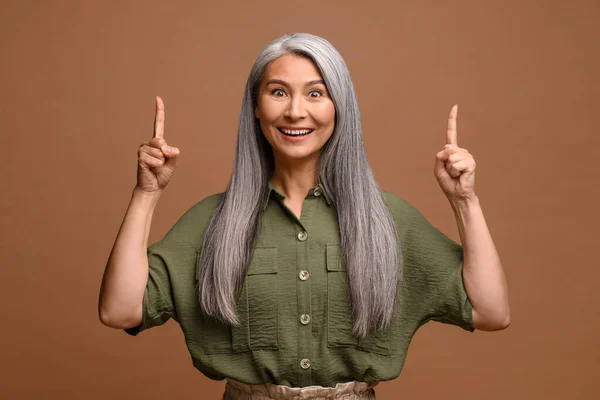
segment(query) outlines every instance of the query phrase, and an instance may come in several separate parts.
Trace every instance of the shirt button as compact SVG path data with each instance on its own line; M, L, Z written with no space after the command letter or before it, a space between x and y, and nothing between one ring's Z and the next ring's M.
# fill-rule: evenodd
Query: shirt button
M302 359L300 362L300 364L301 368L306 369L310 368L311 364L311 363L309 359Z
M300 321L303 325L307 325L310 321L310 316L307 314L302 314L300 317Z
M309 272L305 270L301 270L303 271L300 271L299 276L301 280L306 281L309 277Z
M300 231L297 236L300 241L304 241L306 240L308 235L306 231Z
M322 192L321 193L321 189L322 188L318 187L314 189L314 195L316 196L320 196Z

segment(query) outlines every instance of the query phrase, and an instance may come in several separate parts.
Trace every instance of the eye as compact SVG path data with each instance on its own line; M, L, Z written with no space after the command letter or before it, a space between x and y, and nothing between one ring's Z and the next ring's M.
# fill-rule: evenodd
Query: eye
M271 91L270 94L275 95L277 97L283 97L281 96L286 94L285 93L283 90L279 89L275 89ZM280 94L282 95L279 95Z
M324 94L319 90L315 90L317 89L313 90L309 93L309 97L314 98L318 98L322 96ZM311 94L315 93L319 95L318 96L314 96Z

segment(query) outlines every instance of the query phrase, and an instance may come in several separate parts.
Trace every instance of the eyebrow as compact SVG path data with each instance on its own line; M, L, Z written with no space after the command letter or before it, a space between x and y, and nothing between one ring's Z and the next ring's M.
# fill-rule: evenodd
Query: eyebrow
M266 85L273 84L280 84L289 87L289 84L282 80L276 79L270 79L266 84ZM309 86L317 84L321 84L325 85L323 80L321 79L317 79L319 80L313 80L306 83L305 86Z

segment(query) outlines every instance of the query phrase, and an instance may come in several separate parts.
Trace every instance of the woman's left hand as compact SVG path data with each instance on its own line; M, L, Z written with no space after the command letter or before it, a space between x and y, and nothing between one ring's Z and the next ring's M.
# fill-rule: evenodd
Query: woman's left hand
M469 200L475 198L474 186L475 182L475 170L476 164L472 155L465 149L458 147L457 142L457 104L451 109L449 117L446 144L443 150L437 153L434 169L434 173L442 190L450 202Z

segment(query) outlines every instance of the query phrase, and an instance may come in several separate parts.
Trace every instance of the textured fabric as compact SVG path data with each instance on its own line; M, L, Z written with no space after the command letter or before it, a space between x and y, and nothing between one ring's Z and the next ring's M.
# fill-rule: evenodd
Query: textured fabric
M334 387L311 386L300 388L293 388L281 385L268 384L252 385L245 384L234 380L228 379L222 400L265 400L269 399L284 400L323 400L327 399L362 400L376 400L374 388L378 382L372 383L350 381L352 382L339 383Z
M345 267L341 261L340 236L336 208L321 186L311 188L304 201L300 220L283 202L284 196L270 185L265 200L260 230L237 309L242 324L229 326L203 316L198 303L196 291L204 232L223 193L208 196L189 209L161 240L148 248L149 278L143 301L143 320L139 326L125 330L130 336L175 318L182 329L194 366L208 377L219 380L229 378L248 384L268 383L293 387L321 386L334 388L336 383L349 381L372 382L395 379L402 370L410 341L419 327L431 320L455 325L472 332L472 306L463 284L463 248L435 227L415 208L399 196L384 190L382 194L391 211L399 231L404 265L404 279L398 289L399 303L390 327L359 340L352 333L353 322Z

